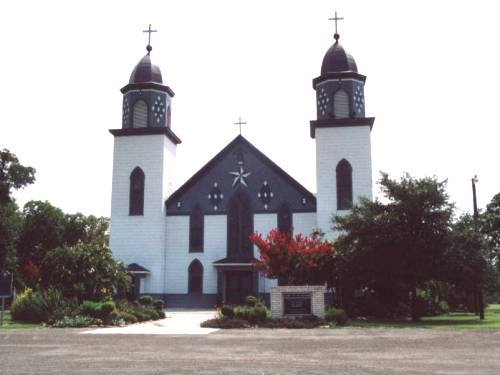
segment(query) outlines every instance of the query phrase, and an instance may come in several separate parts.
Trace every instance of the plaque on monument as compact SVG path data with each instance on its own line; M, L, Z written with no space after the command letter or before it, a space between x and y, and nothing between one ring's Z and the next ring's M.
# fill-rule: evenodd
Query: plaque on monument
M4 297L8 298L12 295L13 275L12 273L4 271L0 271L0 297Z
M286 293L283 295L284 305L284 315L311 315L311 299L312 297L310 293Z

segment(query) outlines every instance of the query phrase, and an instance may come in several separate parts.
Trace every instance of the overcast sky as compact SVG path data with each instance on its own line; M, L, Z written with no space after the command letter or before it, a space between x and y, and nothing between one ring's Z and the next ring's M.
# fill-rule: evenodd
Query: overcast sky
M159 31L152 36L152 61L161 67L165 83L175 91L172 112L172 129L184 141L177 149L175 186L179 186L239 133L234 123L240 115L248 124L242 130L246 138L311 191L316 192L314 140L309 137L309 121L315 119L315 96L311 81L319 75L322 58L333 41L334 25L328 19L336 10L346 19L339 24L340 43L356 60L359 72L367 76L365 91L367 116L376 117L372 133L372 148L374 193L378 194L377 180L381 169L398 178L406 171L417 177L436 175L447 180L450 196L462 212L472 210L471 177L478 174L478 204L482 209L500 189L499 156L500 124L497 116L500 59L498 10L494 1L216 1L5 1L0 14L1 62L1 98L0 148L8 148L17 155L22 163L37 168L36 183L15 195L20 205L31 199L48 200L65 211L110 216L113 138L108 129L121 127L122 96L119 89L126 84L134 67L146 52L147 35L141 32L150 23Z

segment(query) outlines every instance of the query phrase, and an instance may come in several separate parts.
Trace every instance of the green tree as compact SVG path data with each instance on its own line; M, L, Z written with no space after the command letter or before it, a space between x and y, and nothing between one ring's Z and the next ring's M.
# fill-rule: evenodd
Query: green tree
M35 180L35 169L31 167L26 167L20 164L18 159L15 154L6 149L0 150L0 205L15 201L11 196L12 189L19 189L33 183Z
M32 262L36 265L40 264L42 259L48 251L63 245L66 220L65 216L62 210L52 205L47 201L30 201L25 204L23 211L23 215L24 219L19 239L18 248L22 263Z
M35 169L21 165L17 157L6 148L0 151L0 270L8 270L16 272L18 263L18 257L16 244L18 239L22 219L15 201L11 195L12 190L19 189L34 182L35 178Z
M108 244L109 240L108 232L109 224L109 219L104 217L97 217L92 215L86 216L80 213L68 214L65 217L65 227L63 235L63 242L67 245L71 246L79 242L89 243L92 242L100 244Z
M131 282L130 277L125 266L113 258L112 253L108 246L96 243L80 243L73 246L62 246L48 252L43 259L41 266L41 283L44 288L53 287L62 291L66 297L76 297L81 301L85 299L97 300L120 291L126 292L130 288Z
M13 272L17 271L18 260L16 244L22 221L22 218L15 203L9 202L10 203L0 204L0 270L8 270Z
M399 181L390 178L386 173L382 173L379 183L384 197L384 202L377 200L373 202L366 199L361 200L359 205L354 207L351 214L343 217L338 216L334 218L334 229L342 232L335 243L337 271L336 286L350 290L367 290L373 292L388 309L396 309L398 304L406 301L408 294L412 296L411 304L412 318L417 319L416 298L416 289L425 282L434 279L440 275L445 251L448 245L453 206L449 201L446 191L446 181L439 181L435 178L414 179L407 173Z
M475 220L470 214L464 214L452 226L450 245L445 253L444 272L443 278L457 287L466 291L468 295L473 296L474 303L478 303L477 298L480 290L494 292L498 287L499 271L496 265L496 254L490 242L484 232L484 215L482 215ZM476 311L479 306L474 306Z

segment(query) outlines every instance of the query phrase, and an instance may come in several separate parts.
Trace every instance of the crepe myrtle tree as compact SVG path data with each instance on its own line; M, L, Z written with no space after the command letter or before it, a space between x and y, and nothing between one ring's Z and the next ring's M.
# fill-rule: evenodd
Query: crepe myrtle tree
M272 229L264 239L260 233L255 233L250 237L253 243L259 248L260 252L259 259L254 262L254 267L262 272L267 277L273 279L277 279L282 283L288 285L299 285L303 284L318 285L331 284L334 260L333 256L334 250L331 243L322 239L320 235L314 233L310 236L306 236L299 234L293 236L289 233L282 232L277 229Z

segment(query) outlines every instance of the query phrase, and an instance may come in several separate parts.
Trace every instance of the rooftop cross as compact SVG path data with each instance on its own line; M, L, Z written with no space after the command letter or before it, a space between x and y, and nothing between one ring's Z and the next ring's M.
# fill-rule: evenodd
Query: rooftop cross
M148 52L148 56L152 49L151 44L151 33L156 32L158 31L156 30L152 30L151 28L151 24L149 24L149 26L148 30L144 30L142 31L148 33L148 44L146 48Z
M343 17L339 17L338 18L337 13L335 10L335 17L333 18L329 18L329 20L331 20L335 21L335 32L334 37L338 42L339 36L337 28L337 21L341 20L345 20L344 19Z
M241 125L243 125L247 124L246 122L242 122L241 118L240 116L238 122L232 123L235 125L239 125L239 130L241 136Z

